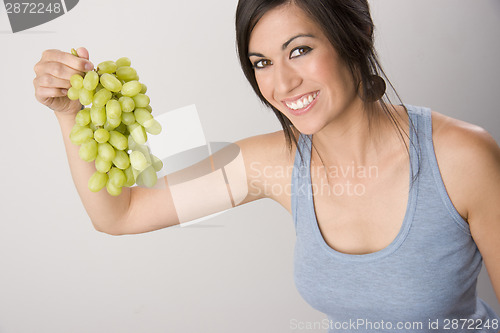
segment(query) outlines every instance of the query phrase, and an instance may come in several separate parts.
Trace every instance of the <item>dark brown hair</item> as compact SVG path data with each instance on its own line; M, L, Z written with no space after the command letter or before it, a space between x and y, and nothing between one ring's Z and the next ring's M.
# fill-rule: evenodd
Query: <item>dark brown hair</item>
M298 144L295 136L298 132L288 118L268 102L262 94L256 80L253 67L248 57L248 47L251 34L256 24L265 13L281 5L294 4L304 11L312 20L316 22L351 72L354 82L364 102L370 124L375 110L375 103L379 103L385 113L397 130L401 138L410 136L402 128L395 115L395 110L386 92L382 98L374 102L372 97L372 75L382 76L392 89L398 100L402 103L400 98L385 74L379 62L374 46L374 26L370 13L369 5L367 0L239 0L236 13L236 38L238 55L243 72L262 103L271 108L282 125L288 146L291 151L292 143ZM405 147L409 154L408 146ZM409 119L411 129L412 123Z

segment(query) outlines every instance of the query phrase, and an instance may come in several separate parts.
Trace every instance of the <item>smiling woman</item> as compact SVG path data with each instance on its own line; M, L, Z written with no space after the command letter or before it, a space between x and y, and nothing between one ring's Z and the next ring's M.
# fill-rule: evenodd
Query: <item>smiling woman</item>
M81 104L66 97L72 74L85 72L92 67L87 49L78 48L78 57L58 50L46 50L35 67L35 95L40 102L53 110L60 125L74 182L84 206L96 229L112 235L135 234L161 229L264 198L274 199L293 216L296 234L294 273L297 290L310 305L327 315L330 323L362 322L366 325L340 329L360 332L376 330L407 331L411 329L400 323L421 323L417 330L427 332L439 330L498 332L500 318L476 293L477 278L484 260L498 299L500 291L500 148L490 134L480 127L448 117L424 107L392 103L385 92L386 85L392 87L377 59L373 43L374 29L367 0L240 0L236 11L236 31L239 59L244 73L260 100L272 109L283 127L280 131L247 138L237 142L229 155L214 153L205 160L163 178L161 188L130 187L114 198L105 191L90 193L87 180L95 171L94 165L81 160L77 149L68 138Z

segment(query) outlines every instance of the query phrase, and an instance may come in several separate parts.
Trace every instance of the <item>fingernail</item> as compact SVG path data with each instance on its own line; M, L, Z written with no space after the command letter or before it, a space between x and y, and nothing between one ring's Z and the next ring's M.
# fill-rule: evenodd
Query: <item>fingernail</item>
M88 71L92 70L94 68L93 64L89 63L88 62L85 66L85 69Z

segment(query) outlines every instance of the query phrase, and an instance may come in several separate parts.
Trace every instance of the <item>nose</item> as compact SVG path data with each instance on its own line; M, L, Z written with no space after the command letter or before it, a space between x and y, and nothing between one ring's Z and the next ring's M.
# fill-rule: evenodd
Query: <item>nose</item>
M282 62L284 63L275 64L274 69L274 84L276 96L283 97L287 96L302 83L302 79L299 73L291 66L286 62Z

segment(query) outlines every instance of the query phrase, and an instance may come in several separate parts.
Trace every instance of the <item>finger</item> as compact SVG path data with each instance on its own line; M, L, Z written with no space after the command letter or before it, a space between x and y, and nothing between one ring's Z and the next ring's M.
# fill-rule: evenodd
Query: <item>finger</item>
M89 53L87 49L83 47L81 47L76 50L79 57L82 58L87 59L88 61L89 57Z
M75 69L68 66L62 63L58 62L46 62L40 65L39 72L38 76L43 76L49 74L57 78L69 81L72 75L77 74L84 75L84 72L75 70Z
M37 100L43 103L49 99L52 98L61 97L65 97L67 91L64 89L58 88L38 87L39 88L35 90L35 95Z
M61 79L50 74L43 74L45 75L38 76L35 78L34 83L35 87L57 88L66 89L70 89L71 85L70 81L63 79Z
M91 70L95 67L88 59L77 57L70 53L65 52L58 50L45 50L42 56L42 60L46 62L58 62L63 64L77 71L84 72Z

